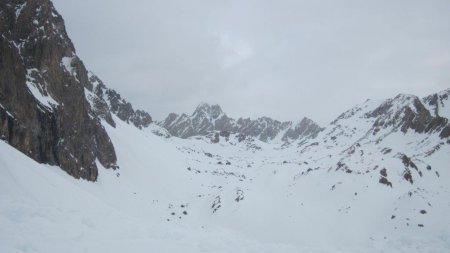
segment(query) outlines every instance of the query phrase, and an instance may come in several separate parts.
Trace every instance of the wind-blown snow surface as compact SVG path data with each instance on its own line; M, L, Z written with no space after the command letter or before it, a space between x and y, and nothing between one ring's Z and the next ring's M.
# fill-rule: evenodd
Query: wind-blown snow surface
M413 170L414 184L403 179L404 164L395 149L386 153L385 146L394 147L412 142L420 144L423 140L433 143L439 141L412 133L391 135L379 143L371 143L349 150L345 165L336 170L336 165L343 156L335 153L358 140L341 139L342 146L331 144L306 144L302 149L295 146L281 149L250 138L239 141L237 136L221 137L219 144L213 144L202 138L181 139L156 136L153 129L140 130L114 117L116 129L104 124L116 148L120 169L115 171L101 168L98 182L94 183L74 179L56 167L38 164L5 143L0 141L0 252L321 252L450 252L450 192L449 145L443 145L426 159L426 165L420 162L420 150L406 150L421 172L422 178ZM379 183L381 167L387 167L387 177L394 187ZM331 136L325 131L316 138L325 140Z

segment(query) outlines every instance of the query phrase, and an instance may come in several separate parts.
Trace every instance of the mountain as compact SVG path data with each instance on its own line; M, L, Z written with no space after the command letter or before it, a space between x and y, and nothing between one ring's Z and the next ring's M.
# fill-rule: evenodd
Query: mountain
M430 112L425 105L429 101L428 97L421 99L415 96L401 94L393 98L382 101L376 101L368 100L362 104L358 105L343 113L335 120L315 139L304 144L300 152L317 166L331 170L339 170L351 173L366 174L373 170L379 170L381 175L380 182L392 184L387 180L386 172L401 177L413 184L413 178L422 178L425 173L431 173L431 167L427 162L435 151L449 144L447 130L449 126L449 119L441 116L437 113ZM446 103L441 103L442 107L446 109ZM397 164L394 169L392 164Z
M450 145L449 137L440 137L447 124L433 124L441 119L429 111L433 109L421 99L411 95L401 95L383 101L369 100L348 110L338 117L313 139L297 142L282 149L278 145L257 140L250 141L250 135L239 141L239 134L219 135L219 145L210 141L208 135L185 139L161 137L153 134L153 125L140 129L119 119L117 115L111 114L115 127L102 121L115 149L120 170L100 170L98 183L92 184L70 178L57 167L39 164L20 153L6 143L0 141L0 207L0 252L81 252L121 252L126 251L145 252L149 249L166 252L333 252L449 252L450 221L447 216L450 211L449 159ZM447 108L447 102L443 100L440 109ZM259 148L248 148L254 144Z
M244 252L450 252L450 169L450 118L449 89L424 97L402 94L382 101L368 100L347 110L324 128L305 118L297 122L280 122L267 117L256 119L233 119L227 116L218 105L200 104L191 116L171 114L162 122L155 125L147 112L136 109L117 92L109 88L94 74L86 70L66 33L63 20L48 0L7 0L0 3L0 252Z
M119 93L112 89L106 87L104 83L93 73L89 72L88 74L89 78L89 82L85 89L87 89L86 94L87 99L90 103L91 107L98 116L106 121L114 127L115 124L110 115L110 113L117 115L119 119L128 123L131 123L135 126L140 129L148 127L152 122L151 116L146 112L142 110L134 110L131 104L121 97Z
M49 0L21 1L8 0L0 2L0 48L0 136L10 144L38 162L59 166L73 177L96 181L98 173L97 159L105 168L117 168L117 161L114 147L101 122L102 119L114 126L111 113L115 114L122 120L133 123L137 128L147 127L152 121L149 114L140 110L136 110L115 91L107 88L97 77L87 71L83 63L76 54L75 49L65 29L63 20Z
M317 124L308 118L304 118L300 121L296 123L290 121L282 122L266 117L262 117L255 120L240 118L237 120L229 117L224 113L219 105L210 105L206 103L201 103L190 116L185 114L178 115L174 113L169 114L164 121L157 123L162 127L168 130L171 135L183 138L187 138L200 135L206 135L214 131L234 133L253 137L265 142L277 141L290 142L300 139L314 138L323 129Z
M447 119L450 119L450 104L449 99L450 93L450 89L449 89L444 90L444 91L430 95L426 97L422 100L424 104L428 109L432 115L437 116L443 117ZM441 133L441 137L445 138L450 136L450 125L447 125L443 130Z

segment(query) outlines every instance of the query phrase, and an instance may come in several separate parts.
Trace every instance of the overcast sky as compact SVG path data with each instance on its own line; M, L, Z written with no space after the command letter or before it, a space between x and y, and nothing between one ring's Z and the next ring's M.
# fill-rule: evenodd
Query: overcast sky
M369 98L379 99L392 97L399 93L407 93L423 96L450 87L450 0L363 1L359 0L291 1L213 0L126 0L52 0L65 20L66 27L79 55L88 69L94 72L109 86L117 90L136 107L145 108L156 120L162 120L170 111L191 113L200 102L218 103L232 117L248 116L254 118L265 115L281 120L297 120L306 116L324 125L348 108Z

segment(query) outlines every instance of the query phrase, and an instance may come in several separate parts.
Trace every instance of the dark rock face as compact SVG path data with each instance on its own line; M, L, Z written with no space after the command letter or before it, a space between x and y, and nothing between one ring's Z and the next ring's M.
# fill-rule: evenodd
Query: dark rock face
M84 87L93 94L88 99L96 114L114 127L115 124L110 114L110 112L114 114L123 121L133 124L140 129L148 127L152 122L151 116L146 112L142 110L134 110L131 104L121 97L121 95L114 90L106 87L102 81L95 75L91 73L88 73L89 77L89 83Z
M0 136L11 145L39 162L57 165L74 177L95 181L98 174L96 159L106 168L115 168L116 158L114 148L97 115L107 118L111 116L102 101L98 101L98 110L95 114L85 96L85 88L90 86L87 70L75 54L75 50L71 41L66 34L62 17L58 14L49 0L20 1L6 0L0 3Z
M186 138L197 135L206 135L216 130L219 131L225 131L232 132L234 127L234 120L226 116L218 105L209 105L202 102L196 109L191 116L184 114L178 115L174 113L169 114L165 120L159 123L159 125L167 129L171 135L182 138Z
M384 184L388 186L392 187L392 182L391 182L384 176L383 176L379 179L379 182L380 184Z
M449 112L448 107L450 107L449 96L450 98L450 89L447 89L443 91L435 94L430 95L424 98L423 99L423 103L431 108L435 116L447 119L447 122L450 120L450 116ZM447 125L443 128L440 134L441 139L442 138L446 138L450 137L450 123L447 123Z
M435 116L427 109L419 98L415 96L401 94L393 98L388 100L372 111L365 114L365 117L370 118L376 118L376 119L373 125L374 134L381 129L391 127L395 130L400 130L405 134L408 130L412 130L418 133L428 133L442 130L449 120L436 114Z
M215 131L240 134L244 136L249 136L257 138L262 141L268 142L278 137L283 141L288 142L293 140L297 140L301 138L315 138L322 129L316 123L309 119L304 118L297 124L290 122L282 122L266 117L262 117L255 120L240 118L237 120L230 118L224 113L219 105L209 105L204 103L199 105L191 116L185 114L179 115L172 113L168 115L166 119L158 124L166 129L174 136L185 138L198 135L206 136L210 133Z
M423 103L431 107L434 113L434 115L436 115L449 119L450 115L448 115L448 109L446 114L443 109L450 105L449 101L450 93L450 89L448 89L444 90L444 91L430 95L424 98L423 99Z
M442 138L446 138L450 137L450 123L446 125L441 132L439 136Z
M259 140L266 142L275 138L280 132L288 127L288 122L287 124L276 120L274 120L268 117L262 117L255 120L248 119L243 119L241 118L237 120L236 124L235 131L242 134L254 137L258 137Z
M98 117L105 120L109 124L114 127L116 126L111 114L110 108L106 101L103 99L105 86L102 81L95 76L90 76L88 85L85 88L87 89L86 94L87 101L90 102L91 108L94 114Z
M283 140L292 139L298 139L303 136L308 136L312 138L315 138L322 129L315 122L310 119L306 118L304 118L296 125L292 127L294 128L289 128L286 132L283 137Z

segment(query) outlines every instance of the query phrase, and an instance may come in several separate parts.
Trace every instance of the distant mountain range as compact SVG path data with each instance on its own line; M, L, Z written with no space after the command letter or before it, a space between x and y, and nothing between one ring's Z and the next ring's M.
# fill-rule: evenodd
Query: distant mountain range
M206 135L214 131L236 133L248 136L254 137L264 142L278 141L289 142L300 139L313 138L322 130L315 122L307 118L305 118L295 123L291 121L282 122L266 117L262 117L255 120L240 118L237 120L229 117L224 113L219 105L210 105L202 102L191 115L182 114L180 115L173 113L169 114L165 120L157 123L159 125L168 130L171 135L182 138L186 138L199 135Z
M341 136L350 136L356 132L364 133L360 140L370 138L376 141L392 133L399 132L406 133L410 131L420 134L437 135L443 140L450 136L449 116L450 112L448 104L450 89L421 98L411 95L399 95L394 98L378 102L368 102L345 112L328 126L322 127L310 119L304 118L297 122L291 121L282 122L266 117L255 119L244 118L234 119L227 116L218 105L200 104L191 115L170 113L164 121L154 123L149 113L142 110L137 110L116 91L107 87L97 76L86 70L65 30L64 22L49 0L37 0L35 1L1 2L3 13L0 17L0 44L2 53L0 57L0 136L8 143L37 161L59 166L73 176L95 181L98 175L96 159L106 168L117 168L117 161L114 146L104 128L103 121L114 127L116 123L113 116L140 129L151 127L154 131L166 136L185 138L214 135L213 141L218 141L220 136L239 135L243 138L250 137L266 143L289 145L300 147L311 141L319 146L329 143L339 143ZM365 121L363 125L344 126L339 123L346 120L354 122ZM366 110L367 103L373 105L373 110ZM322 139L324 135L329 139Z
M85 68L66 32L63 20L49 0L6 0L0 2L0 252L9 252L191 252L449 252L450 214L450 88L425 97L402 94L382 101L368 100L347 110L326 126L320 126L311 119L281 122L267 117L234 119L227 116L218 105L200 104L191 115L170 113L163 121L154 122L148 112L136 109L116 91L107 87L98 77ZM348 250L341 248L342 244L359 247ZM315 246L329 247L323 251Z

